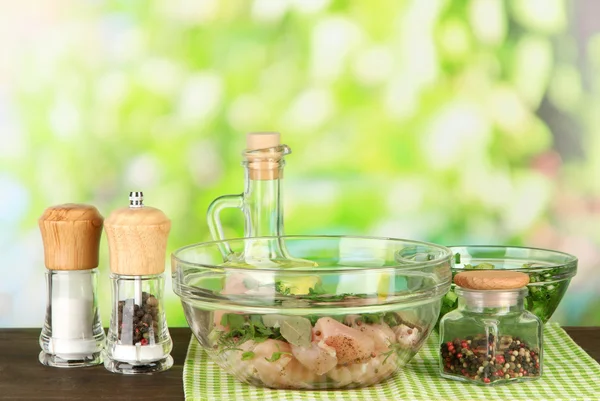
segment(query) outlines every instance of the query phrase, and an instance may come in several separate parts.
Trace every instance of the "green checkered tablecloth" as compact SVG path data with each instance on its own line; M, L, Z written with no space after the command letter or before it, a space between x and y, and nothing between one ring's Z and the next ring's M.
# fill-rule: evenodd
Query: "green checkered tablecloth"
M234 400L238 401L253 400L284 400L288 401L305 400L370 400L484 400L488 401L533 400L600 400L600 366L575 343L557 323L550 323L545 326L544 339L544 370L542 378L532 382L516 383L487 387L443 379L438 375L437 348L438 337L436 333L432 334L423 348L404 369L383 383L363 389L328 391L270 390L241 383L223 372L217 365L210 361L194 337L191 338L184 367L183 377L186 400Z

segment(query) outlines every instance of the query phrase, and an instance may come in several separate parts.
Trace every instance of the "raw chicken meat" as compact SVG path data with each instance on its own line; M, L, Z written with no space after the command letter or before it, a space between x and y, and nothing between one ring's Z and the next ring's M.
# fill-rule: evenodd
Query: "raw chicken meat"
M335 349L338 364L355 363L373 357L375 348L373 339L361 332L345 325L329 317L324 317L317 320L313 332L313 341L319 341L323 340L325 344Z
M360 315L348 315L344 321L354 329L355 329L369 336L374 342L374 347L377 354L388 351L390 345L396 342L396 335L386 323L374 324L366 324L361 320Z
M357 385L368 385L379 382L394 373L397 367L396 355L392 354L388 357L383 355L373 358L369 361L364 363L353 364L348 366L338 366L326 374L335 381L337 386L342 387L347 386L353 383Z
M292 349L288 343L282 341L269 339L257 345L254 349L255 356L252 361L260 379L267 386L277 388L310 388L317 382L324 380L318 378L315 373L309 370L295 359L291 354ZM272 359L277 352L281 353L279 359L272 361L266 359Z
M259 344L254 348L255 357L252 360L261 381L266 385L275 387L279 386L287 380L284 368L288 365L293 358L291 352L290 344L283 341L269 339ZM266 360L273 358L274 354L280 352L279 360L271 361Z
M329 346L322 340L318 342L312 342L310 347L300 347L292 345L291 349L294 356L303 366L312 371L318 375L322 375L336 366L338 362L336 355L336 351L333 347Z
M399 324L401 325L396 326L393 330L396 335L397 342L407 347L413 347L417 344L421 337L421 334L418 328L412 328L403 324Z

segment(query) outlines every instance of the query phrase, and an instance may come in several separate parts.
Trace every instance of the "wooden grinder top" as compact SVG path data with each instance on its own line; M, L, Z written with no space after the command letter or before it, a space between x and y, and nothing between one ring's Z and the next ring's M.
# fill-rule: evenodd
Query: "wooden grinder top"
M95 207L90 205L69 203L46 208L38 222L41 233L44 247L45 265L49 270L84 270L96 268L99 263L99 247L103 224L103 217Z
M501 290L516 289L524 287L529 283L529 275L524 273L504 270L481 270L477 271L466 271L458 273L454 278L455 284L463 288L478 290Z
M105 222L105 229L108 241L111 272L122 275L151 275L163 273L165 268L166 245L171 226L171 222L163 212L159 209L143 205L143 193L133 191L130 195L130 207L121 208L112 212Z

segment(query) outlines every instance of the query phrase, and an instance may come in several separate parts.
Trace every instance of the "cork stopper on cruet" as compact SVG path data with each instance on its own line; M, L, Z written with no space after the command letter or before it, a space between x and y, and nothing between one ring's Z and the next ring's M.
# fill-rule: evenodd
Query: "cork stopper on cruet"
M99 246L104 219L97 209L90 205L69 203L48 207L39 219L38 223L41 233L44 247L45 267L51 270L86 270L98 267L99 259Z
M105 226L109 247L110 268L112 273L123 275L153 275L163 273L165 269L165 260L167 240L171 225L171 222L160 209L143 205L143 192L129 192L129 207L120 208L112 212L105 222Z
M281 145L280 132L251 132L246 135L246 147L244 155L248 162L248 167L251 180L270 180L282 178L283 171L282 169L283 157L292 152L287 145Z

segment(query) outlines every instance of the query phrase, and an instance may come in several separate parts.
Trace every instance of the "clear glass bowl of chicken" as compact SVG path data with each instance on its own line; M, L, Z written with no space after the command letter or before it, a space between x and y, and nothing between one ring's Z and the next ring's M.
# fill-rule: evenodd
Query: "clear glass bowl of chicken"
M407 364L426 341L438 318L442 298L451 286L451 254L448 248L429 243L399 239L341 236L286 236L282 237L259 237L210 242L183 247L172 254L173 288L181 300L188 324L207 355L227 373L248 384L279 389L321 389L356 388L378 383L390 377Z

